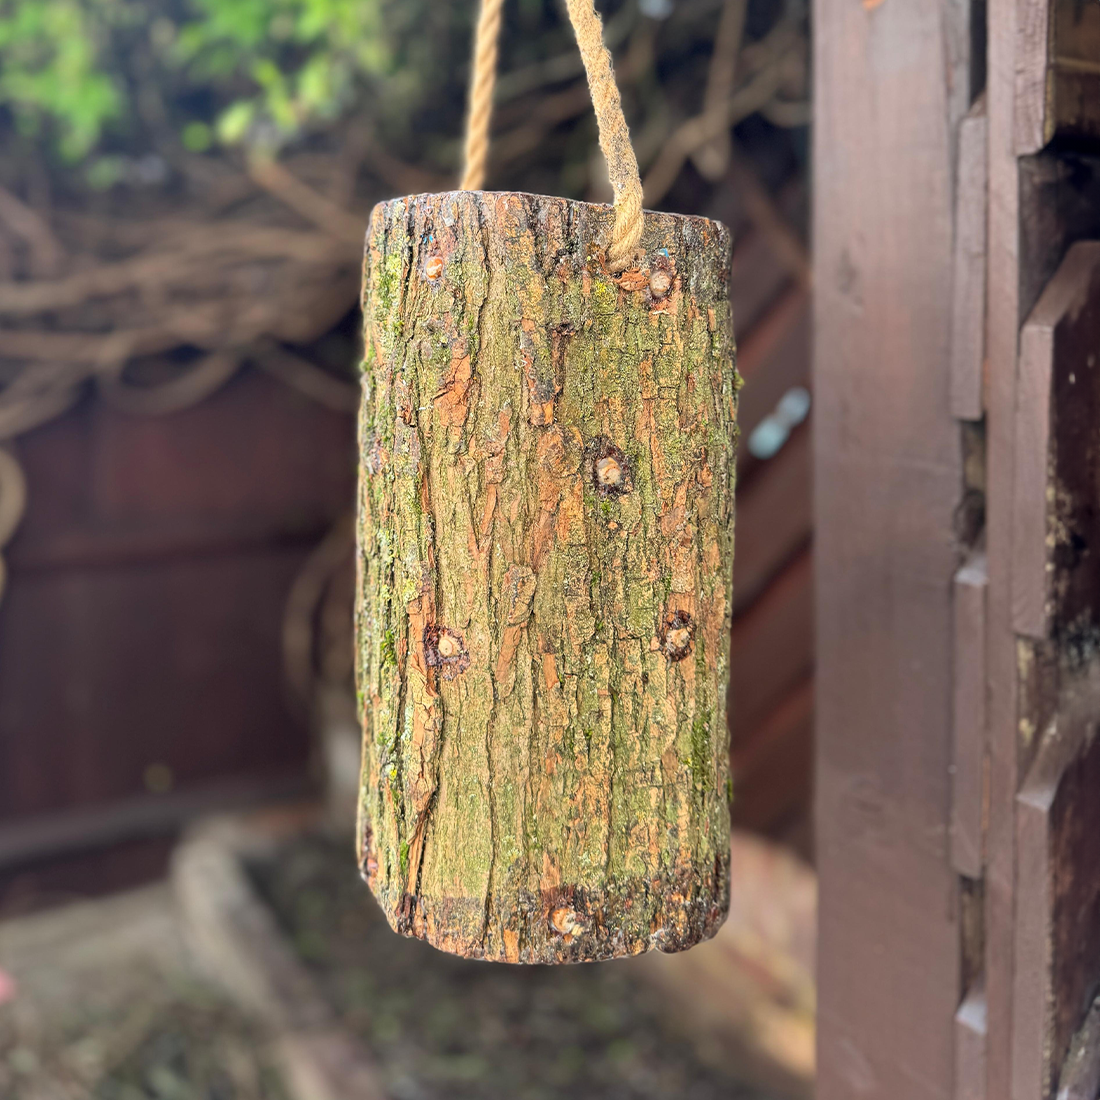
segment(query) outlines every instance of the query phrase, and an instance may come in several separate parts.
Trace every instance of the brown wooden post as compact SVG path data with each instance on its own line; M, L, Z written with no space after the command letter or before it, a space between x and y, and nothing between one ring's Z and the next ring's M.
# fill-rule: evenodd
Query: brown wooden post
M949 852L952 691L952 579L961 562L952 523L964 491L961 437L951 406L951 362L954 178L958 124L968 109L968 12L947 0L914 3L817 0L815 7L815 551L817 567L817 849L820 874L818 1096L823 1100L944 1098L952 1093L953 1017L960 1000L959 891Z
M950 58L966 5L817 2L817 537L819 637L820 1096L955 1097L959 1100L1095 1100L1100 1084L1100 1029L1093 1001L1100 987L1100 118L1100 6L1067 0L988 0L987 90L961 119ZM944 364L941 322L951 318L950 355ZM951 585L939 584L953 557L960 566ZM958 142L954 165L939 138ZM950 822L950 849L938 847Z

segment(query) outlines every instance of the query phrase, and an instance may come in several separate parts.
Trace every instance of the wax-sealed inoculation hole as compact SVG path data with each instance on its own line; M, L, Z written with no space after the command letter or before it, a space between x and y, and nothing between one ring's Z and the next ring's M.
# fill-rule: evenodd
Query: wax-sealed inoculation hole
M428 667L440 669L444 680L451 680L468 669L471 660L462 634L445 626L430 625L425 628L424 639L425 662Z
M673 289L675 283L676 271L674 262L666 250L662 249L650 260L647 289L649 301L652 308L664 309L666 300Z
M680 661L689 655L692 649L695 626L694 618L687 612L682 610L675 610L666 615L660 635L661 647L667 658L672 661Z
M587 449L588 466L593 489L602 497L621 496L633 490L633 478L629 462L624 452L605 438L601 437L592 442Z
M651 294L656 298L661 299L667 295L672 285L672 277L668 271L663 269L656 269L651 273L649 281L649 286Z
M552 910L549 920L552 930L562 936L571 936L584 930L584 923L576 911L568 907L560 907Z

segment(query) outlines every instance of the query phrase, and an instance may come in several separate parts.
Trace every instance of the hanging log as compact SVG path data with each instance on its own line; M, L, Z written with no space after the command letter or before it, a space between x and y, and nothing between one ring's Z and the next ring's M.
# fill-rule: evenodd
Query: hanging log
M729 233L706 219L648 213L640 266L615 277L607 271L598 242L608 240L610 208L523 194L460 192L395 200L376 207L368 234L365 275L365 353L361 423L357 661L364 748L359 839L361 869L395 929L461 955L520 963L584 961L687 948L717 931L728 908L729 779L726 698L732 565L736 376L728 297Z

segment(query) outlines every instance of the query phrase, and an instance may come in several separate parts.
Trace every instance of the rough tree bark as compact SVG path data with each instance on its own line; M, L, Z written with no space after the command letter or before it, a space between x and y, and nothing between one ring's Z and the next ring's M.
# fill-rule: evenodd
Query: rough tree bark
M609 239L610 208L514 193L460 192L393 200L374 209L367 240L357 615L358 674L364 746L359 839L361 868L394 928L461 955L514 962L583 961L686 948L716 932L728 909L729 791L726 692L732 563L736 374L727 287L730 241L727 229L705 219L647 213L642 265L617 277L607 273L598 243Z

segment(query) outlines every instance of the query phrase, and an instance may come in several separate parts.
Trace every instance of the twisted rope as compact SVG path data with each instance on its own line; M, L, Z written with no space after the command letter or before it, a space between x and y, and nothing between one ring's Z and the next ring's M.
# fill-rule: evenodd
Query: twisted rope
M615 272L631 266L642 235L643 190L637 161L630 137L613 71L611 56L604 44L602 22L591 0L565 0L584 65L598 125L600 147L606 159L614 196L615 219L608 254L609 265Z
M614 271L622 271L634 262L643 229L643 190L636 156L633 149L613 71L611 56L603 42L603 25L592 0L565 0L583 63L598 124L600 146L606 160L614 197L615 218L608 253L609 267ZM489 144L489 126L496 69L502 0L482 0L477 30L466 142L466 163L461 185L463 190L481 188L485 178Z
M471 81L465 150L465 169L460 185L461 190L476 190L482 188L487 174L490 123L497 65L499 32L501 23L503 0L482 0L476 33L473 71Z

